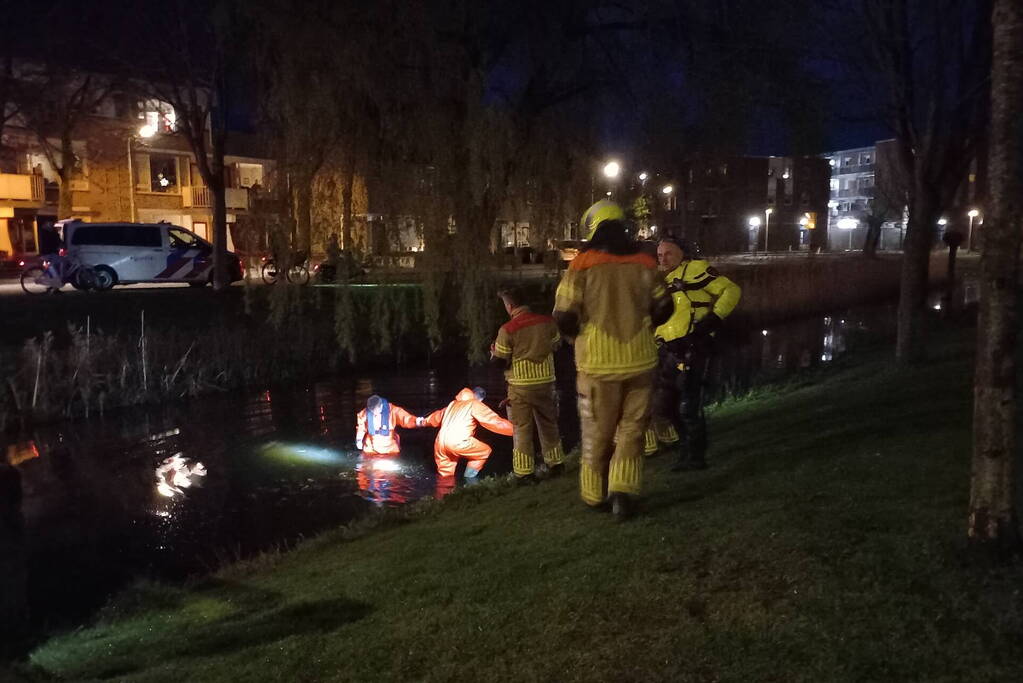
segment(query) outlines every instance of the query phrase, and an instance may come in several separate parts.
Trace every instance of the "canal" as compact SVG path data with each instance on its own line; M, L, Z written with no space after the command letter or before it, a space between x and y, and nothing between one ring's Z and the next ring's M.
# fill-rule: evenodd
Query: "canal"
M354 447L355 414L376 393L420 416L443 406L464 386L485 388L488 404L496 409L506 393L502 375L493 369L453 364L435 368L408 367L344 377L328 377L310 386L243 391L157 407L126 410L101 418L64 422L7 435L0 455L20 471L24 493L22 508L28 544L28 599L37 627L48 630L82 623L116 591L141 578L177 581L214 570L225 563L264 551L287 548L301 539L359 518L376 506L395 506L447 492L434 477L432 429L408 430L402 434L402 454L392 462L363 462ZM859 343L889 337L894 331L894 307L884 306L848 310L763 328L724 331L712 371L716 398L741 395L759 384L834 362ZM558 358L560 417L566 451L578 443L578 422L574 402L574 375L570 353L562 349ZM511 472L511 439L480 430L479 436L495 449L482 474L493 476Z

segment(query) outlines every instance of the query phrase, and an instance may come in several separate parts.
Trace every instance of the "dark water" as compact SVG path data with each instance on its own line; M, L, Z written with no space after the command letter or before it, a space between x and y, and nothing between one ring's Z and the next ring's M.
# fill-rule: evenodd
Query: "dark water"
M409 430L402 434L403 453L390 467L362 461L354 448L355 415L370 394L379 394L419 415L444 406L462 386L483 386L494 408L506 394L502 376L491 369L454 365L435 369L403 368L364 376L331 378L308 387L253 391L204 398L165 407L125 411L104 418L62 423L9 437L2 455L21 472L24 490L23 510L29 547L29 601L48 626L77 622L95 610L117 589L142 576L173 580L208 571L227 561L281 546L355 519L373 506L396 505L446 492L435 480L432 453L433 429ZM859 339L889 335L894 326L894 309L884 307L849 311L765 328L727 332L721 340L713 374L718 393L741 393L756 383L834 361ZM562 427L566 450L578 442L571 358L564 352L558 359ZM480 430L480 437L495 448L483 475L505 474L511 470L511 440Z

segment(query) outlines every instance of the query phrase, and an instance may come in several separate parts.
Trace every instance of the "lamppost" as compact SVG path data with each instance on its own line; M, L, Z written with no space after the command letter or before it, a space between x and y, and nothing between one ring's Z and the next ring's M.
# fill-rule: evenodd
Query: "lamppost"
M609 182L609 186L612 190L607 192L606 195L609 199L613 196L613 186L621 171L621 166L617 161L611 160L603 166L603 173Z
M748 226L751 231L758 230L761 224L761 219L755 215L748 218ZM753 251L756 254L759 240L756 237L753 241L754 248Z
M975 208L968 211L969 223L969 228L967 244L967 251L973 251L973 238L972 240L973 228L975 219L979 216L980 212Z
M837 226L838 228L847 232L849 237L848 246L848 250L852 251L852 239L853 231L858 227L858 223L857 219L847 217L839 220Z
M768 243L769 239L769 225L770 217L773 212L773 208L767 207L765 210L765 254L769 251Z
M127 137L127 164L129 180L130 222L136 222L135 189L133 161L133 151L132 147L133 143L136 139L147 139L153 137L157 131L156 126L150 124L146 124L140 128L136 134L132 134Z

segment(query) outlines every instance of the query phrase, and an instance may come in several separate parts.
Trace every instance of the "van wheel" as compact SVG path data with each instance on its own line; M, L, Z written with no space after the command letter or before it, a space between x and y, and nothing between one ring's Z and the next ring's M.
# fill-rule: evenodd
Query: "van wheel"
M117 284L118 280L116 272L108 266L102 265L94 266L95 278L95 289L98 291L105 291L110 289Z

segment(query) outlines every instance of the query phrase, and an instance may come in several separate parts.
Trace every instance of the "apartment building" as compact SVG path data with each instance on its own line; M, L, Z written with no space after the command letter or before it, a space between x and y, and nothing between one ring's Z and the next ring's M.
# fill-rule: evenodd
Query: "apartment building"
M829 172L827 162L816 157L769 157L735 156L726 158L694 160L681 165L680 181L672 189L672 194L678 197L681 229L687 238L697 241L707 254L775 251L814 250L826 248L828 227L823 219L827 213Z
M72 147L75 155L73 176L67 191L71 193L71 215L87 222L109 221L170 222L192 230L206 239L212 239L212 196L200 175L187 139L176 132L175 113L168 104L112 92L95 106L75 129ZM60 185L56 164L62 165L55 140L44 146L22 117L16 116L3 128L0 160L0 261L38 252L38 229L57 220ZM254 192L259 196L273 191L275 165L251 135L229 135L226 169L229 248L233 248L237 221L251 211Z

